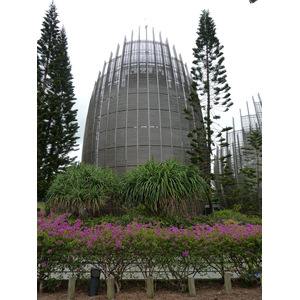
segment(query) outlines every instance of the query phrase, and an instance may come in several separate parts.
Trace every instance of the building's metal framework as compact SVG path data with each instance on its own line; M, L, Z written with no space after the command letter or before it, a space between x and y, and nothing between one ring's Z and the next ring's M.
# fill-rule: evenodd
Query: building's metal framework
M240 108L240 113L241 129L236 131L234 117L232 126L234 128L226 134L226 144L229 146L223 147L218 147L217 145L216 152L214 159L214 173L216 178L220 178L219 174L220 175L224 174L223 165L220 159L222 157L229 157L227 164L232 171L235 182L238 184L242 182L242 176L241 169L249 164L243 152L243 148L248 147L248 138L253 130L259 130L262 134L262 101L258 93L258 101L255 101L254 97L252 97L255 113L250 115L249 109L248 102L246 102L247 108L247 115L242 115ZM215 183L218 190L221 188L221 184L217 179Z
M139 29L137 41L133 39L133 31L130 42L125 38L121 54L119 44L114 59L111 53L108 63L104 63L102 73L99 73L90 101L86 122L83 145L82 162L112 168L118 171L123 172L142 164L152 158L163 162L171 157L175 157L184 162L189 164L189 158L186 152L191 145L187 134L191 128L191 124L185 118L184 109L189 106L188 101L191 81L187 67L183 62L181 56L177 57L174 45L172 57L168 41L163 43L160 33L158 42L155 38L154 30L152 30L152 39L148 38L146 26L146 39L141 39Z

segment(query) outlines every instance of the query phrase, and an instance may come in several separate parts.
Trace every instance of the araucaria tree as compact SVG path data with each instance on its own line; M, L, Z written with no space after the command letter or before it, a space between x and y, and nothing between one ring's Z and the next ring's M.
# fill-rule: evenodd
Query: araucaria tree
M193 110L186 110L187 118L194 120L195 128L189 134L191 141L191 163L196 164L199 168L209 186L211 186L211 180L213 176L211 173L212 151L216 141L224 145L225 139L222 138L222 133L230 129L229 127L223 128L215 122L220 118L219 112L226 112L233 104L231 100L229 91L230 87L227 82L227 77L225 68L223 64L224 58L222 51L223 47L220 43L216 35L216 27L214 22L210 15L208 10L203 10L201 14L197 33L196 46L193 50L194 59L191 73L193 81L192 85L193 91L189 99L191 105ZM213 204L209 200L210 211L213 213Z
M243 148L243 154L245 161L245 166L241 170L243 176L242 185L241 196L243 203L243 208L251 211L257 213L262 214L262 133L258 130L252 131L248 137L246 147Z
M77 110L73 108L76 100L72 81L71 66L68 54L68 44L65 29L58 27L59 22L55 4L52 1L44 19L41 31L41 37L38 41L37 52L37 194L39 198L44 198L46 192L56 174L63 170L74 161L77 157L70 157L69 152L78 150L78 147L76 134L79 127L77 121Z

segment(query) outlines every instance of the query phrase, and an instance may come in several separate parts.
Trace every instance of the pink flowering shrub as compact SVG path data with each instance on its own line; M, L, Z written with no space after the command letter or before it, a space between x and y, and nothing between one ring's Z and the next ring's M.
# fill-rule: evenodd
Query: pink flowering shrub
M90 264L101 269L106 278L110 275L114 275L119 292L124 272L133 267L142 273L145 279L150 275L154 277L162 276L168 279L170 275L184 285L188 276L193 276L197 273L204 273L208 267L213 268L223 277L226 271L233 271L240 275L253 273L261 268L262 225L245 225L226 223L213 226L197 224L189 228L179 228L172 226L164 228L157 224L145 224L133 222L125 226L111 223L104 223L90 227L85 226L79 219L73 226L66 221L66 215L58 216L51 214L47 217L42 214L38 220L38 280L48 279L52 272L62 272L67 270L76 276L80 276L85 272L84 267Z

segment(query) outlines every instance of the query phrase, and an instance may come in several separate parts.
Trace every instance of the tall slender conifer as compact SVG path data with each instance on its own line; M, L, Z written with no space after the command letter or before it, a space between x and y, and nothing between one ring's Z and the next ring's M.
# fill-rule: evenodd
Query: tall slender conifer
M210 186L213 175L211 172L211 167L213 148L218 138L221 145L226 141L222 137L222 133L230 129L229 127L223 128L215 121L221 118L218 112L222 111L226 112L232 104L229 91L230 87L227 82L227 77L225 68L223 64L224 58L222 51L223 47L220 43L216 35L216 27L214 22L210 15L208 10L203 10L201 14L197 33L196 46L193 50L194 58L192 70L193 90L189 100L194 111L186 111L188 118L194 119L195 129L188 134L191 139L191 162L197 165L202 172L206 181ZM213 213L213 205L211 200L209 204L211 213Z
M73 108L76 100L72 81L71 66L67 51L68 47L67 39L65 29L58 26L59 22L55 4L52 1L42 24L41 37L38 41L37 55L37 183L38 197L43 198L51 182L56 174L62 170L76 159L76 157L71 158L68 154L72 151L78 151L76 141L79 138L75 136L79 127L76 118L77 114L77 110Z

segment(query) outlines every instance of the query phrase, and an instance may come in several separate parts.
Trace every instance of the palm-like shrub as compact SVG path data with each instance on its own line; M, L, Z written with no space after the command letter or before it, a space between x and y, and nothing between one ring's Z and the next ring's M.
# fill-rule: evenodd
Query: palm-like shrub
M102 169L94 165L90 165L79 163L69 166L64 173L58 174L52 183L46 195L46 210L59 213L65 212L69 212L75 215L80 215L84 212L90 215L94 215L100 212L100 209L103 208L108 200L113 200L118 198L119 184L118 175L110 169Z
M186 212L186 204L188 200L206 202L210 196L210 189L201 176L197 168L193 166L187 166L175 159L171 159L162 163L156 162L152 159L145 164L134 169L126 173L122 180L121 194L124 202L129 206L134 207L142 205L155 214L166 213L170 215L177 211Z

